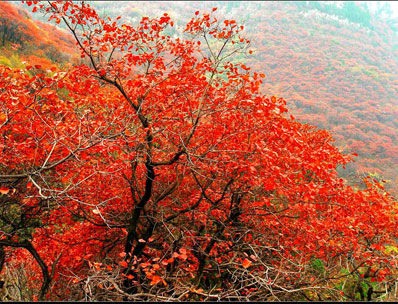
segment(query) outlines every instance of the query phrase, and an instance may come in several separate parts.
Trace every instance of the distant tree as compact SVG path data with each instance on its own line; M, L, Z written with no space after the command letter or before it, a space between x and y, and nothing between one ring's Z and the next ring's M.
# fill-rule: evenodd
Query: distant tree
M17 23L13 22L6 18L2 17L0 17L0 28L1 46L5 46L7 42L22 44L23 44L25 36L21 31L21 27Z

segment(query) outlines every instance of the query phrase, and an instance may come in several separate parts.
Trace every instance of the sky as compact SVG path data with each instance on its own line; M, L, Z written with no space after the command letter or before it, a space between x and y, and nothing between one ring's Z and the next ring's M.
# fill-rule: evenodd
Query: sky
M398 18L398 1L366 1L370 7L374 6L378 3L379 3L383 4L387 2L389 3L391 8L393 12L393 16Z

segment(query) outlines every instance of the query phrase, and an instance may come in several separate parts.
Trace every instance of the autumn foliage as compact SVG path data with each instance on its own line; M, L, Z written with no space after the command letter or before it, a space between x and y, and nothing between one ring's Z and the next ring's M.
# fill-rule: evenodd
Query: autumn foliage
M346 185L335 169L347 164L352 157L340 154L328 132L297 121L289 115L284 98L266 97L259 92L265 75L253 72L244 64L230 61L235 55L249 52L249 42L243 34L244 28L232 20L219 20L211 13L197 12L178 37L169 35L174 21L166 14L158 18L145 17L135 26L122 23L120 19L102 18L86 3L56 1L48 3L27 1L34 11L47 13L50 20L65 24L75 39L84 63L63 71L55 67L27 64L21 70L0 65L0 203L0 263L6 284L13 275L6 272L13 267L28 276L26 299L75 300L265 300L301 298L343 299L336 285L342 277L337 266L344 264L349 275L357 275L365 280L390 283L396 270L397 202L376 180L366 179L366 189L358 190ZM323 271L313 266L321 264Z
M344 153L357 153L355 161L339 172L352 185L358 184L370 172L380 181L384 179L386 188L398 195L398 169L397 165L398 151L398 135L396 131L398 123L398 88L397 31L396 18L389 19L375 9L369 11L370 3L349 1L341 2L291 1L273 2L269 1L245 2L169 2L124 2L116 7L104 2L93 4L97 9L115 17L120 15L133 20L149 14L160 14L166 11L174 13L177 26L184 26L198 8L204 11L211 11L211 6L220 6L216 14L219 18L224 14L245 24L245 36L251 40L250 50L246 55L238 54L231 58L231 62L243 62L254 71L267 75L261 88L262 92L267 95L283 96L289 102L289 112L301 121L330 131L336 141L335 145ZM380 6L389 4L373 3ZM177 33L174 27L170 32Z
M46 68L50 66L62 64L68 61L73 63L78 61L79 58L76 51L72 37L65 31L47 23L31 19L30 15L24 8L18 7L11 3L3 1L0 4L0 63L11 67L18 68L22 67L20 62L26 62L32 65L40 65Z
M396 131L398 123L398 90L397 29L396 18L387 19L385 12L381 14L377 9L370 10L371 4L367 2L339 2L293 1L273 2L269 1L245 2L168 2L122 2L116 7L106 2L95 2L93 6L115 18L120 15L129 20L138 20L147 14L158 15L166 11L175 14L176 27L184 27L196 10L210 11L212 6L220 6L215 15L220 18L224 15L245 24L245 36L251 40L250 51L245 54L237 54L229 59L233 62L243 62L254 71L265 74L264 84L260 88L264 94L281 96L289 102L289 112L299 120L329 131L336 141L335 145L344 153L357 153L355 161L348 164L346 169L338 171L351 185L360 184L363 178L370 173L379 181L386 180L385 187L394 194L398 194L398 169L397 165L398 151L398 135ZM380 8L389 3L372 3ZM174 34L179 32L174 26L170 31Z
M375 16L372 17L373 30L334 16L327 15L316 9L318 3L314 2L278 3L263 5L267 8L268 18L264 18L261 12L265 9L251 7L248 27L256 55L248 60L254 69L263 71L268 76L264 85L264 91L268 94L277 94L289 100L292 111L297 118L332 132L338 146L346 153L356 152L358 156L344 175L354 182L358 182L357 175L363 176L371 172L390 180L389 189L397 191L397 174L398 142L397 123L398 107L396 102L398 95L397 77L398 63L396 53L397 49L395 44L396 38L389 27ZM344 2L358 8L363 3Z

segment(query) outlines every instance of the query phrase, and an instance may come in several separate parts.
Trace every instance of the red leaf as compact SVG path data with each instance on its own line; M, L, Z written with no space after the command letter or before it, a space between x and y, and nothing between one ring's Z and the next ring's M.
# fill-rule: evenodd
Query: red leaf
M127 266L128 268L128 263L124 260L120 262L119 261L119 265L126 268Z
M9 188L1 187L0 190L0 194L3 194L4 195L9 193L10 191L10 189Z
M242 262L242 266L245 268L247 268L251 266L252 262L248 259L247 258L243 260L245 261Z

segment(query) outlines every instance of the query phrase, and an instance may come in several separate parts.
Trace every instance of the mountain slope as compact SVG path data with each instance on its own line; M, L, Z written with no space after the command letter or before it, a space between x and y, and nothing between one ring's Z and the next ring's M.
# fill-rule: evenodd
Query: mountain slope
M14 67L19 67L24 60L31 64L47 66L69 62L77 60L77 54L74 42L69 33L55 26L39 20L34 20L24 7L15 6L18 3L0 2L0 63Z

